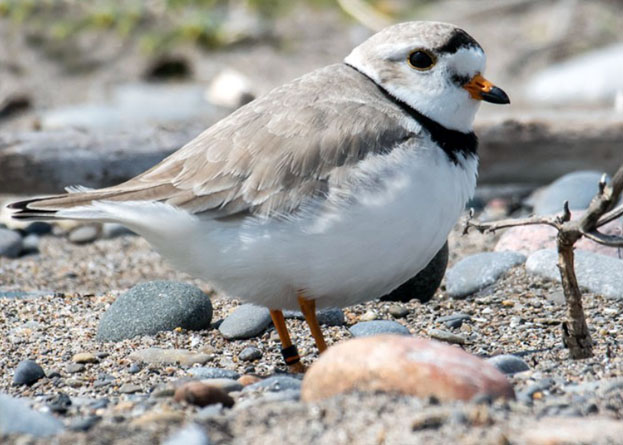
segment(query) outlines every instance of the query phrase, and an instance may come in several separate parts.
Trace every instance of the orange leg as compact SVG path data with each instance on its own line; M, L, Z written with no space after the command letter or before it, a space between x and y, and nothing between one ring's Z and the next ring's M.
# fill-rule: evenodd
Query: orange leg
M298 298L299 304L303 315L306 321L309 326L319 352L320 353L324 352L327 348L320 326L316 317L315 304L315 300L306 300L301 293Z
M270 310L271 318L279 336L282 344L282 352L284 359L290 370L297 373L301 373L305 372L305 366L300 362L300 358L296 347L292 342L286 325L284 316L281 310Z

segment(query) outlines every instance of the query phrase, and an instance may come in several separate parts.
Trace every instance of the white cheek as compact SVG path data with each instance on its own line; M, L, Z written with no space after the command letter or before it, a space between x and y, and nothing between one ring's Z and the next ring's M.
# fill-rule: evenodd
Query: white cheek
M470 48L468 49L461 49L449 57L448 66L452 68L457 74L463 74L472 75L476 73L483 73L486 66L486 56L479 48Z

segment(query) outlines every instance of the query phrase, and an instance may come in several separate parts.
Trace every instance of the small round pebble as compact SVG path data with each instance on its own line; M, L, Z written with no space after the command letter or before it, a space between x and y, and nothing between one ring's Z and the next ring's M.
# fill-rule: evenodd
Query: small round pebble
M264 332L271 322L270 311L266 308L250 304L243 304L234 310L230 315L225 318L218 328L221 334L227 339L246 339L254 337Z
M15 371L13 379L13 385L32 385L41 378L45 377L45 373L41 366L32 360L22 360L18 365Z
M287 375L275 375L262 380L256 383L249 385L244 388L244 392L258 390L272 392L278 392L288 390L300 390L301 386L301 380Z
M240 352L239 357L241 360L246 361L251 361L259 359L262 357L262 353L258 348L250 346L245 348Z
M529 365L525 361L518 357L514 355L510 354L503 354L501 355L495 356L486 360L498 369L505 374L509 375L530 370Z
M94 354L86 352L82 352L84 353L79 353L75 354L72 358L73 363L79 363L83 364L90 363L99 363L98 359Z
M395 318L402 318L406 317L409 313L409 309L405 307L400 305L394 304L389 307L389 313Z
M463 345L467 343L466 339L463 337L443 330L435 329L430 329L428 332L431 338L453 344Z
M437 318L436 322L445 324L446 327L453 329L457 329L461 327L464 321L468 321L472 319L468 314L460 313L456 313L450 315Z
M174 399L178 402L184 401L190 404L202 407L219 403L226 407L230 407L234 405L234 401L232 397L228 395L226 391L218 387L205 384L201 382L189 382L178 388L175 392Z
M389 334L410 335L409 330L404 326L396 322L388 320L375 320L373 321L360 322L350 327L349 331L353 337L363 337L384 334Z
M94 225L84 225L74 228L70 233L68 237L69 241L75 244L84 244L92 242L97 239L100 231L98 226Z
M189 369L188 372L194 377L201 379L207 379L226 378L235 380L239 378L240 374L232 370L220 368L210 367L198 367Z

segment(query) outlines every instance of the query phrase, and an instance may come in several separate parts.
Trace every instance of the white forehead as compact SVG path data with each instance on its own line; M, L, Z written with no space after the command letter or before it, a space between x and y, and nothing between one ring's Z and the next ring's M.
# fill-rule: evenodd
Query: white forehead
M456 53L446 55L442 58L447 59L448 65L452 67L459 74L466 73L466 74L478 72L480 73L484 71L486 64L486 56L482 49L475 47L458 49Z

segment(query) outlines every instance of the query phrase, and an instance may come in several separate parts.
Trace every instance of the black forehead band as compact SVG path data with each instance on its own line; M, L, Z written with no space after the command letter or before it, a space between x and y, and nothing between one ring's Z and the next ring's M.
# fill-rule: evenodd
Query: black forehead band
M456 53L460 49L467 49L474 48L482 50L481 46L470 36L466 32L462 30L455 30L450 38L447 43L442 46L437 48L435 51L440 54L451 54Z

